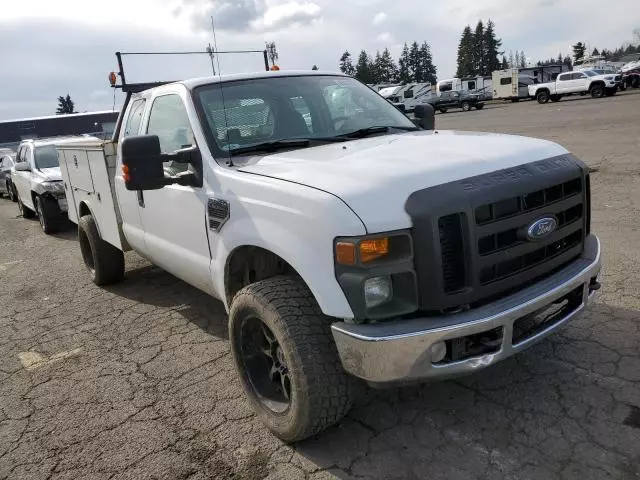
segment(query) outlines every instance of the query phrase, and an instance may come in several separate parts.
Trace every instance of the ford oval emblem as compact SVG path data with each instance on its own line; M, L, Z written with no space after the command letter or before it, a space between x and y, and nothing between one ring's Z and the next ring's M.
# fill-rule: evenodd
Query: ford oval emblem
M527 229L527 238L531 241L538 241L543 239L549 236L557 229L558 223L556 218L551 216L547 217L541 218L531 224Z

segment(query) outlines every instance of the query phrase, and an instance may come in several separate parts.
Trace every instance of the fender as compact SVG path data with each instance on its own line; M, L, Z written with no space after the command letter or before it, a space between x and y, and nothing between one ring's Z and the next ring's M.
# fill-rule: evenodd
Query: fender
M336 234L318 229L310 232L303 229L292 231L285 222L280 223L266 218L244 218L226 223L214 247L215 254L212 263L213 281L216 294L223 302L228 312L230 306L225 295L225 273L227 264L232 253L238 248L245 246L259 247L277 255L288 263L304 280L324 313L329 316L344 319L353 318L353 313L341 288L336 280L332 245ZM344 232L345 235L360 235L365 233L363 228L349 232Z

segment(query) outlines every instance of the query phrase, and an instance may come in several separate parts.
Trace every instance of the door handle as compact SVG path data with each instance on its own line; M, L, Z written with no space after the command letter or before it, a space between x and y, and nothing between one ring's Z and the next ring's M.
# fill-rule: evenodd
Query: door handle
M139 206L143 208L145 208L145 206L143 192L142 190L138 190L137 193L137 197Z

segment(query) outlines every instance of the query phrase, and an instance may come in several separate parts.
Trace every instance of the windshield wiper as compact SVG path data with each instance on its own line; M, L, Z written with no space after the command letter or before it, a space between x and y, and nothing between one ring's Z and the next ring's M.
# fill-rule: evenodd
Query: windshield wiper
M392 130L409 131L416 131L420 129L416 127L400 126L372 126L353 131L348 133L339 135L335 138L345 138L349 139L358 138L363 138L370 135L381 133L386 133Z
M303 138L293 138L291 139L283 139L274 141L270 141L238 148L231 149L228 153L232 156L256 152L274 152L278 150L290 148L304 148L309 146L311 142L311 139Z

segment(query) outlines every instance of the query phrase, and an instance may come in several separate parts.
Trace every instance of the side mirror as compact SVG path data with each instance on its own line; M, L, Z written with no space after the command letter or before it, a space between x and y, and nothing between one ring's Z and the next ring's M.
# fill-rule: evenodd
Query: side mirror
M31 168L28 162L17 162L14 167L16 171L30 172L31 170Z
M431 104L420 104L415 107L414 114L417 120L417 125L426 130L435 130L435 110Z
M167 183L165 179L163 164L163 159L158 136L154 135L144 135L140 136L133 136L123 139L121 147L123 176L127 190L154 190L163 188Z

